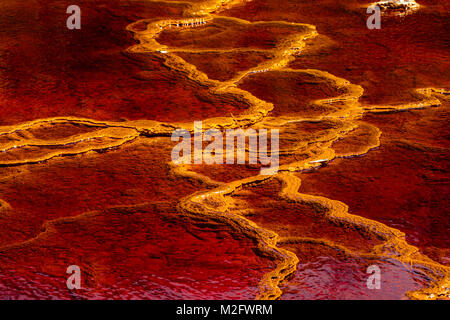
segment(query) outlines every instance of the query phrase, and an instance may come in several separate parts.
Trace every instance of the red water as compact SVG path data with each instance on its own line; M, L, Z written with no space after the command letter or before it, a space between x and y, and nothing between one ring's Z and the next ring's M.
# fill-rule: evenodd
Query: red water
M82 29L73 31L66 29L66 1L56 0L51 4L6 0L0 3L0 152L0 192L0 299L245 299L262 298L301 299L404 299L407 293L433 285L435 274L448 276L450 249L448 206L449 106L446 95L437 95L442 105L393 113L366 113L348 120L333 116L335 110L355 107L313 104L319 99L335 98L348 88L337 86L330 77L304 69L322 70L365 89L359 100L364 108L376 105L401 105L424 100L416 89L432 87L448 89L450 82L448 4L430 0L421 1L421 9L405 16L382 16L382 30L366 29L365 1L339 1L255 0L223 7L210 23L192 28L165 28L156 39L211 79L224 82L275 57L284 39L309 29L290 22L316 25L318 36L307 39L305 47L295 53L285 67L244 76L234 86L255 96L246 100L234 92L214 90L221 82L203 81L182 64L178 67L161 53L128 50L140 40L125 27L144 18L134 30L144 31L150 22L188 17L190 5L176 2L122 1L77 1L82 11ZM195 165L186 167L193 175L178 172L170 163L170 132L152 122L139 123L132 120L152 120L176 124L221 117L216 123L233 123L241 114L254 117L249 107L258 100L273 103L273 110L259 122L262 127L280 128L281 165L311 159L325 149L324 137L337 140L331 146L339 154L363 154L357 157L339 157L313 170L299 170L291 175L302 181L298 192L339 201L348 205L348 213L373 220L405 233L407 243L438 264L424 269L415 255L408 265L400 258L368 254L384 241L360 226L331 220L320 205L289 199L281 195L283 175L242 186L222 198L230 207L220 216L195 203L195 194L204 194L211 207L218 206L213 188L259 175L260 165ZM264 295L264 278L285 262L280 250L287 250L299 259L288 275L279 276L281 293ZM77 264L82 270L82 289L70 290L66 287L66 267ZM383 274L380 291L366 288L367 266L378 264ZM278 243L271 250L261 239L266 231L279 235ZM373 143L375 128L381 131L380 146L367 152L365 148ZM339 130L350 124L359 128L342 136ZM255 21L284 21L289 23L259 24ZM299 120L323 116L330 118L303 122ZM54 123L40 120L52 117L60 117ZM22 123L34 120L41 121L28 127ZM249 228L246 221L256 223L256 229Z

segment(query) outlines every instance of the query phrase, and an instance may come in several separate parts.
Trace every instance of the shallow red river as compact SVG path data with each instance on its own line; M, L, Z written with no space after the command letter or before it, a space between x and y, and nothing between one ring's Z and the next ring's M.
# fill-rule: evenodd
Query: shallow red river
M267 0L235 1L214 11L206 24L188 28L167 27L155 39L171 51L167 56L144 41L146 27L156 22L191 18L196 6L209 1L76 1L82 12L82 30L67 30L67 1L55 0L50 3L3 0L0 4L0 230L0 299L405 299L412 292L450 281L449 157L450 139L448 90L450 86L449 5L436 0L422 0L420 9L406 15L383 15L381 30L368 30L365 0ZM191 165L181 173L171 163L170 128L208 119L219 125L234 125L240 117L254 121L245 125L280 129L280 166L293 166L331 149L336 157L310 169L286 170L266 180L245 184L223 197L229 208L220 216L192 205L195 194L205 194L210 207L219 208L213 190L260 174L258 165ZM294 200L281 192L289 181L301 181L297 192L347 204L349 214L364 218L365 224L330 219L318 201ZM406 244L418 250L410 256L404 255L406 245L390 256L374 250L387 242L366 226L368 220L404 233ZM300 49L289 51L289 59L260 72L244 73L276 58L289 37L308 33L311 27L302 24L314 25L318 34L305 36ZM284 263L281 253L287 251L298 259L289 274L281 276L269 295L261 293L267 289L266 277ZM66 268L72 264L81 267L81 289L68 290ZM367 267L374 264L381 268L381 290L367 289ZM271 231L280 239L272 248L257 236ZM273 104L273 109L257 118L261 102ZM354 94L352 84L365 90L353 100L345 98ZM256 233L248 232L245 223L255 223ZM435 88L428 97L416 89ZM449 287L437 297L450 298ZM321 99L332 99L330 104L316 103ZM216 89L226 82L228 86L223 91ZM402 107L422 103L418 108Z

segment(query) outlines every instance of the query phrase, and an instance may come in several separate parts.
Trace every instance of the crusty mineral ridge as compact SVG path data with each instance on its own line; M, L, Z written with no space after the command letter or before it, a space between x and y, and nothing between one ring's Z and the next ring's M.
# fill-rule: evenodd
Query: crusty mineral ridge
M415 10L417 9L421 6L413 0L389 0L385 1L380 1L373 4L379 6L381 10L400 10L404 11L409 10Z
M11 208L9 204L6 202L0 199L0 214L5 213L9 211L10 211Z

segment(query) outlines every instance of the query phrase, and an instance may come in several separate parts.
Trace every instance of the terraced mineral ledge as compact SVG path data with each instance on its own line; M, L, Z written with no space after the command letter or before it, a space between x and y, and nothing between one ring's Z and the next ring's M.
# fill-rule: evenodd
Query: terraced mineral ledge
M277 174L260 176L255 168L223 165L175 165L170 160L170 136L175 129L186 129L193 133L193 120L160 121L141 119L116 121L99 117L53 116L0 126L0 197L1 232L0 261L1 269L12 270L19 255L27 256L36 250L45 256L47 247L63 248L64 240L78 242L72 232L78 232L94 243L114 243L101 227L111 225L125 234L129 232L123 219L132 225L161 223L162 232L150 241L161 242L161 250L146 242L145 232L131 235L121 249L123 254L130 247L138 253L126 263L142 263L147 251L159 262L157 255L172 250L162 228L175 238L190 239L175 250L174 259L189 260L183 256L197 244L198 239L207 239L214 248L223 247L217 254L226 254L226 248L238 247L236 254L248 255L253 269L246 277L238 267L230 266L231 273L239 280L245 293L244 298L278 299L292 292L288 288L300 265L305 246L311 246L310 252L330 251L329 256L339 253L351 259L389 264L420 276L424 282L405 293L411 299L450 298L450 267L429 257L407 240L407 235L392 225L352 213L352 208L340 200L301 191L303 175L340 161L353 161L383 150L383 130L367 118L383 115L393 117L404 111L448 108L448 89L431 86L413 89L414 100L400 103L367 103L363 87L329 71L300 65L295 62L323 45L324 37L316 25L281 20L276 14L273 21L247 21L238 14L229 17L224 14L255 3L238 0L209 0L184 2L161 1L157 4L177 12L163 19L145 18L128 24L126 29L133 34L136 44L126 49L127 57L160 62L166 71L183 78L187 86L206 90L200 100L214 103L220 101L234 110L203 119L203 129L260 128L280 130L280 166ZM19 188L17 180L34 181L31 177L46 177L45 167L70 166L73 174L61 174L60 179L70 188L77 171L77 162L90 168L84 171L108 189L97 200L75 209L63 206L64 215L39 215L33 223L17 216L32 209L33 197L27 206L16 201L11 188ZM92 261L82 260L95 285L116 286L129 285L121 270L111 277L107 276L107 262L121 268L106 255ZM415 1L385 1L377 3L384 9L419 9ZM286 207L284 219L296 215L283 228L269 221L279 206ZM268 194L266 201L274 210L266 218L264 209L250 203L263 192ZM57 250L56 256L64 257L62 262L52 261L56 267L44 269L52 275L68 261L67 252ZM41 193L29 187L30 197L51 190L58 197L69 189L59 190L46 184ZM294 219L307 219L312 228L317 228L317 236L297 226ZM97 172L95 165L103 165L102 158L117 162L118 166L108 165L104 168L112 178ZM13 231L9 220L26 225L27 232ZM86 192L99 192L89 186L89 180L84 180L72 188L86 188ZM149 280L170 288L162 276L152 275ZM176 221L194 221L190 231L178 226ZM78 256L95 252L95 245L88 245ZM223 277L227 277L209 258L207 263ZM184 290L188 297L199 297L192 287ZM211 64L204 57L214 57L225 64ZM105 297L107 290L102 289L89 297ZM315 219L322 219L323 229L315 227ZM209 297L224 297L219 289ZM150 72L140 72L140 78L151 77ZM120 167L130 155L132 162ZM0 286L0 295L5 295L6 287ZM142 188L131 188L141 180ZM132 279L146 290L147 285ZM143 176L156 177L153 182ZM199 268L199 274L209 271ZM164 266L167 274L171 266ZM229 297L243 297L233 293ZM169 294L167 298L180 298ZM238 59L246 60L240 65Z

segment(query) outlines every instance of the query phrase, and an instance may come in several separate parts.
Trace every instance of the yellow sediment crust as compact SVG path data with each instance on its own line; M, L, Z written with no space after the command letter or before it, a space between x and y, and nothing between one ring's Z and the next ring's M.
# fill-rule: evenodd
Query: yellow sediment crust
M419 4L413 0L382 0L384 1L379 1L371 4L371 6L375 5L379 6L382 10L416 10L420 8Z
M235 128L276 128L289 134L289 129L297 123L329 121L334 126L315 134L311 134L303 141L296 141L294 136L290 145L280 148L280 156L301 152L308 155L306 159L283 164L275 175L259 175L227 183L219 182L193 171L190 166L169 164L174 174L190 179L197 179L214 188L198 192L179 201L180 214L197 219L213 219L227 224L255 241L260 253L276 261L276 268L263 276L260 282L257 299L278 299L282 294L279 285L295 272L299 259L294 253L279 247L280 244L307 242L330 247L350 255L381 259L394 259L420 270L432 279L430 287L406 294L413 299L450 298L450 269L428 258L406 242L404 233L381 223L348 213L348 207L344 203L326 198L298 193L301 181L295 173L316 168L336 158L363 155L380 145L381 129L360 121L365 112L394 112L412 109L439 106L444 95L449 93L443 89L428 88L416 90L422 97L421 102L389 106L362 106L358 99L363 95L363 88L324 71L308 69L303 70L289 69L288 65L303 48L307 39L318 35L315 26L280 21L266 22L249 22L245 20L218 16L219 12L244 0L209 0L190 4L181 20L141 20L129 25L126 29L133 32L138 44L126 50L129 54L144 53L156 55L161 58L166 66L210 90L211 95L229 97L246 105L248 109L240 115L203 119L203 130ZM118 147L141 136L151 137L170 136L175 129L182 128L194 132L193 123L168 123L146 120L115 122L69 117L58 117L32 121L17 125L0 127L0 153L8 154L20 148L53 146L52 151L37 157L0 160L0 167L44 161L58 156L78 154L94 150ZM207 75L177 55L177 52L224 52L244 50L257 52L265 50L244 48L220 49L188 49L172 48L158 43L157 38L160 32L168 28L200 27L220 20L242 25L288 25L293 28L298 28L298 33L287 37L270 50L272 58L251 69L237 73L233 79L223 82L209 79ZM264 183L273 178L279 179L284 184L279 194L286 200L318 206L325 212L328 219L342 225L350 225L378 237L384 243L374 247L370 253L358 253L326 240L295 237L282 239L273 231L264 229L245 217L247 210L230 197L235 191L252 185ZM292 116L271 117L270 112L275 106L237 87L237 83L253 73L275 71L279 72L304 73L327 81L343 94L333 98L317 100L312 103L320 109L331 110L322 115L308 118ZM42 126L53 126L61 124L77 124L94 128L90 132L49 140L37 139L31 133L18 135ZM340 154L333 149L333 144L359 128L364 129L369 136L366 142L354 151ZM0 214L10 209L8 205L0 199ZM93 139L101 142L94 145L85 142ZM141 30L143 23L147 28Z

